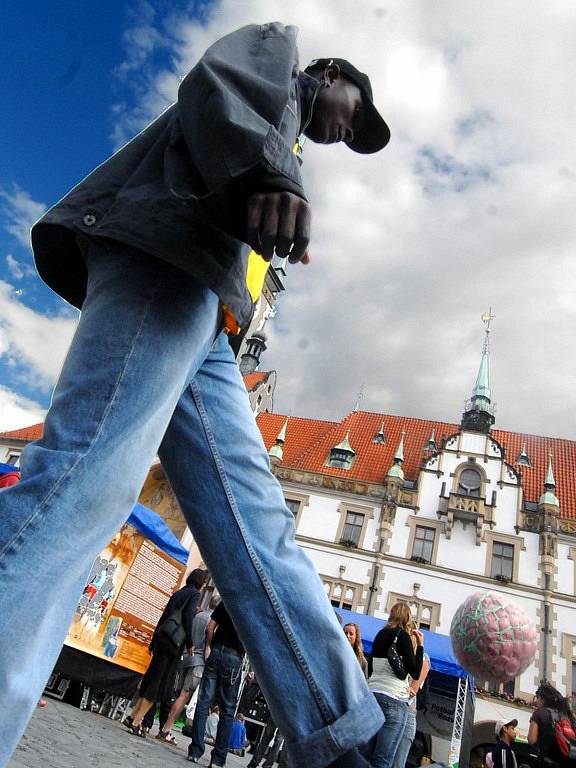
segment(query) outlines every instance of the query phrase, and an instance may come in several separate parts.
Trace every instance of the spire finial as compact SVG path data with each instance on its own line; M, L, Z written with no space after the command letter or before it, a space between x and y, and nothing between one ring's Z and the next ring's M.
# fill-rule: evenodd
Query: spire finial
M393 463L388 472L386 477L395 477L404 480L404 473L402 468L402 464L404 460L404 438L406 433L404 428L403 428L398 446L394 456Z
M547 471L544 487L547 488L555 489L556 485L553 472L552 457L552 453L553 452L549 451Z
M353 409L353 412L358 412L360 408L362 402L365 396L365 384L366 383L362 382L357 397L355 405Z
M470 401L466 403L461 425L464 429L489 433L494 420L494 407L491 403L491 394L489 380L489 338L491 321L495 318L491 306L488 311L481 315L481 319L485 326L485 332L480 365Z
M556 485L553 473L552 458L552 453L550 450L549 453L547 471L546 477L544 483L544 491L539 500L539 506L546 504L555 507L559 507L559 502L555 492Z

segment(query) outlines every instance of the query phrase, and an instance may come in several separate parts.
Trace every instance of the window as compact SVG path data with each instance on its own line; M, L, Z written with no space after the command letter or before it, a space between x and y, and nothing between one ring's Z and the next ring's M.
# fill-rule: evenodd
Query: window
M285 503L287 507L294 516L294 523L297 530L305 507L307 507L309 503L309 496L295 492L286 490L285 493Z
M355 610L361 593L361 587L360 585L340 580L333 580L327 577L321 577L327 595L332 606L336 608L341 608L347 610Z
M514 545L495 541L494 540L492 550L492 557L491 574L492 578L499 578L512 580L514 568Z
M512 680L502 683L495 683L491 681L484 681L480 684L483 689L498 696L505 695L512 699L516 696L516 690L517 686L516 683L519 678L516 678Z
M344 526L342 532L341 543L349 543L358 546L364 523L364 516L365 515L353 512L347 512Z
M396 602L401 601L408 603L414 620L419 628L433 631L436 631L440 622L440 616L441 604L422 599L415 594L411 596L404 595L397 593L389 593L388 597L386 610L389 612L391 608Z
M351 469L355 456L349 452L344 450L340 450L336 448L331 448L328 464L332 468Z
M301 501L293 499L285 499L286 505L295 517L297 516L301 506Z
M478 497L481 495L481 474L476 470L467 468L462 471L459 478L458 489L458 493L469 496Z
M432 559L434 542L436 530L433 528L417 525L416 524L412 552L412 558L422 558L427 563L431 563Z
M19 451L10 451L6 460L6 463L13 466L18 467L19 465L21 454Z

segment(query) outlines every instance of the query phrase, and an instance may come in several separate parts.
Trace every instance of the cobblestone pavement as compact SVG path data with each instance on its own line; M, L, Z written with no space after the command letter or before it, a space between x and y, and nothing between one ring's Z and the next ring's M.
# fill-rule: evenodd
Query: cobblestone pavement
M185 760L189 739L174 733L179 742L177 747L162 743L151 737L144 739L132 735L118 722L88 711L84 711L48 697L46 707L37 709L12 759L7 768L85 768L96 766L107 768L171 768L192 765ZM245 768L250 758L229 755L225 768ZM200 762L200 768L205 768L209 765L210 752L208 748ZM153 729L154 735L157 730L156 724Z

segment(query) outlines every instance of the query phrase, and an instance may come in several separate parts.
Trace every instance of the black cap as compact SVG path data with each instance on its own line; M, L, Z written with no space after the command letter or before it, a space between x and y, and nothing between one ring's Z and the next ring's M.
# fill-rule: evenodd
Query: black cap
M331 65L337 65L342 75L356 85L361 90L365 109L365 117L361 131L348 146L353 150L359 153L366 154L377 152L386 146L390 139L390 129L375 107L373 101L372 87L368 76L358 70L348 61L340 58L322 58L313 60L307 67L315 67L325 68Z

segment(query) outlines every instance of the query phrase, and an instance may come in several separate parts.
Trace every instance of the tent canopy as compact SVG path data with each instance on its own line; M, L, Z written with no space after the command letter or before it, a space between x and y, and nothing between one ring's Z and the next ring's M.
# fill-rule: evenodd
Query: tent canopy
M425 649L430 658L432 671L438 672L455 677L465 678L469 675L459 664L452 651L450 637L424 630L423 630ZM342 616L344 624L351 622L358 624L360 628L364 651L369 653L372 647L372 643L378 631L384 627L386 620L338 608L336 612Z
M127 521L131 525L170 556L179 562L187 564L189 553L182 545L160 516L151 510L140 504L136 504ZM0 462L0 475L19 472L18 467Z

